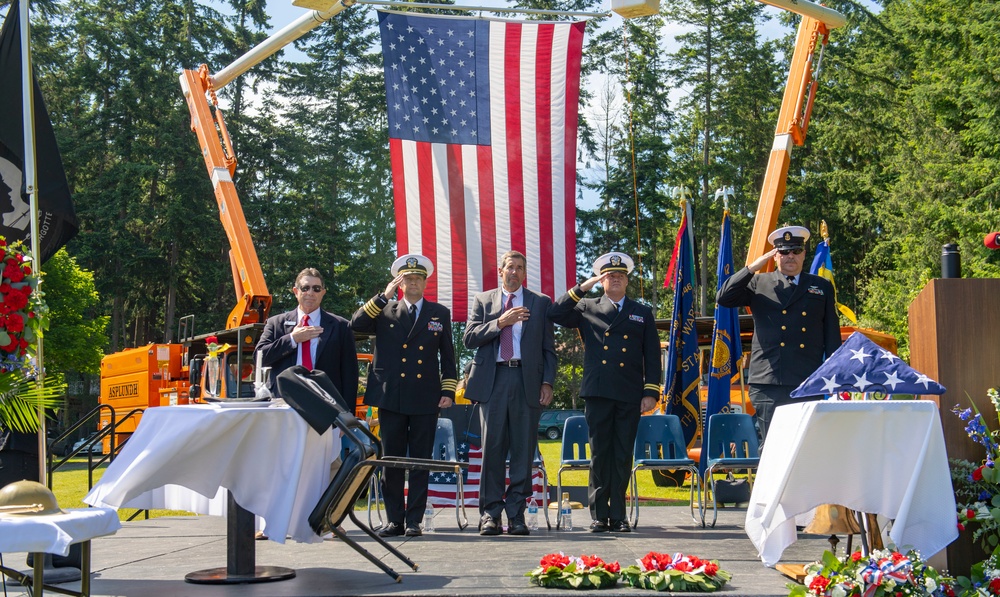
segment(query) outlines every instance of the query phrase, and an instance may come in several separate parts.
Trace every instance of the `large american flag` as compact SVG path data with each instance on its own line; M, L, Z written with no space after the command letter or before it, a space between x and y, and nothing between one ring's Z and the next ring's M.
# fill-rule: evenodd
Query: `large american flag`
M575 283L575 215L576 147L583 22L523 22L381 11L379 17L384 60L398 253L422 253L434 262L437 275L430 278L424 295L451 308L454 321L465 321L473 295L480 291L496 288L499 256L511 249L523 252L528 258L528 286L554 297Z
M482 464L482 447L472 445L467 442L460 442L457 447L457 460L470 463L467 469L463 468L462 476L465 504L467 508L479 508L479 486ZM437 508L455 507L457 499L457 477L456 473L432 472L429 479L428 492L428 502ZM534 498L541 509L542 503L542 492L548 489L543 486L543 479L540 471L535 471L532 478L532 487Z

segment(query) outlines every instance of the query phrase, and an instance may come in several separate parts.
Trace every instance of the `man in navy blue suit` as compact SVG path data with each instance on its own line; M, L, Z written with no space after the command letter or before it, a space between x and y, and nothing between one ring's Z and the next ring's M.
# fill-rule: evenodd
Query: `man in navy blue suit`
M349 412L354 413L359 377L354 335L348 320L321 309L321 303L326 291L321 274L315 268L306 268L297 275L292 291L298 302L298 307L291 311L268 318L256 349L262 356L262 366L271 368L267 383L268 388L273 396L279 396L275 379L282 371L296 365L301 365L311 370L324 371L340 393L343 400L340 405Z

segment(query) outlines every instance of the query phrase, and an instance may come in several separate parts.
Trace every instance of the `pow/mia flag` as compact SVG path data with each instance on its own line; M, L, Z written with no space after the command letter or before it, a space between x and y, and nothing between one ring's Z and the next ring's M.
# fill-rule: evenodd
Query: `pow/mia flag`
M22 120L21 34L19 20L19 2L15 0L10 6L0 34L0 234L9 242L21 240L30 245L30 212L24 177L24 134ZM34 116L38 211L41 258L42 264L77 233L79 225L72 202L68 184L52 127L37 81L32 77L34 100Z

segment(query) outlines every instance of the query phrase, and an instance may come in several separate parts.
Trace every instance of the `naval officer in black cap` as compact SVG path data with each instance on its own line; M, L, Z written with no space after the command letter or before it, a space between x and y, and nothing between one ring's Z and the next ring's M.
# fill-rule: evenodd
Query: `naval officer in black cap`
M354 314L351 324L354 331L375 334L374 360L369 370L364 404L378 408L382 442L386 456L407 456L431 459L439 410L453 405L457 379L450 310L443 305L423 299L428 277L434 272L433 263L424 255L408 254L397 259L390 268L393 278L383 291L368 301ZM386 468L383 474L383 492L388 522L378 533L384 537L404 535L413 537L422 535L420 526L426 505L429 474L427 470L413 469L409 471L409 488L404 503L404 469ZM402 300L395 300L397 287L403 290Z
M625 496L632 462L634 445L641 413L654 409L661 392L661 368L660 345L653 312L649 307L626 297L627 278L634 266L629 256L619 252L610 252L598 258L593 267L594 276L572 288L555 302L548 312L551 320L559 325L578 328L584 344L584 368L580 395L585 401L585 414L589 429L592 458L589 481L589 498L592 521L589 531L625 533L631 530L626 514ZM583 298L599 282L605 293L597 298Z
M811 233L803 226L785 226L772 232L767 238L774 248L728 279L717 297L718 304L726 308L745 306L751 309L754 322L754 330L749 374L750 394L760 437L765 438L774 409L782 404L821 398L817 396L792 400L789 395L803 380L814 372L841 344L839 321L833 286L828 280L802 271L805 258L805 245ZM776 272L759 273L773 257Z

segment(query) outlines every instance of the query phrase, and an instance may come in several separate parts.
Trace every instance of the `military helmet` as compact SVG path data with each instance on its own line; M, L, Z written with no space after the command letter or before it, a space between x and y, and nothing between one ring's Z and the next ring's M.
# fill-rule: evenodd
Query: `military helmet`
M62 513L53 492L44 485L35 481L23 480L6 485L0 490L0 514L42 515Z

